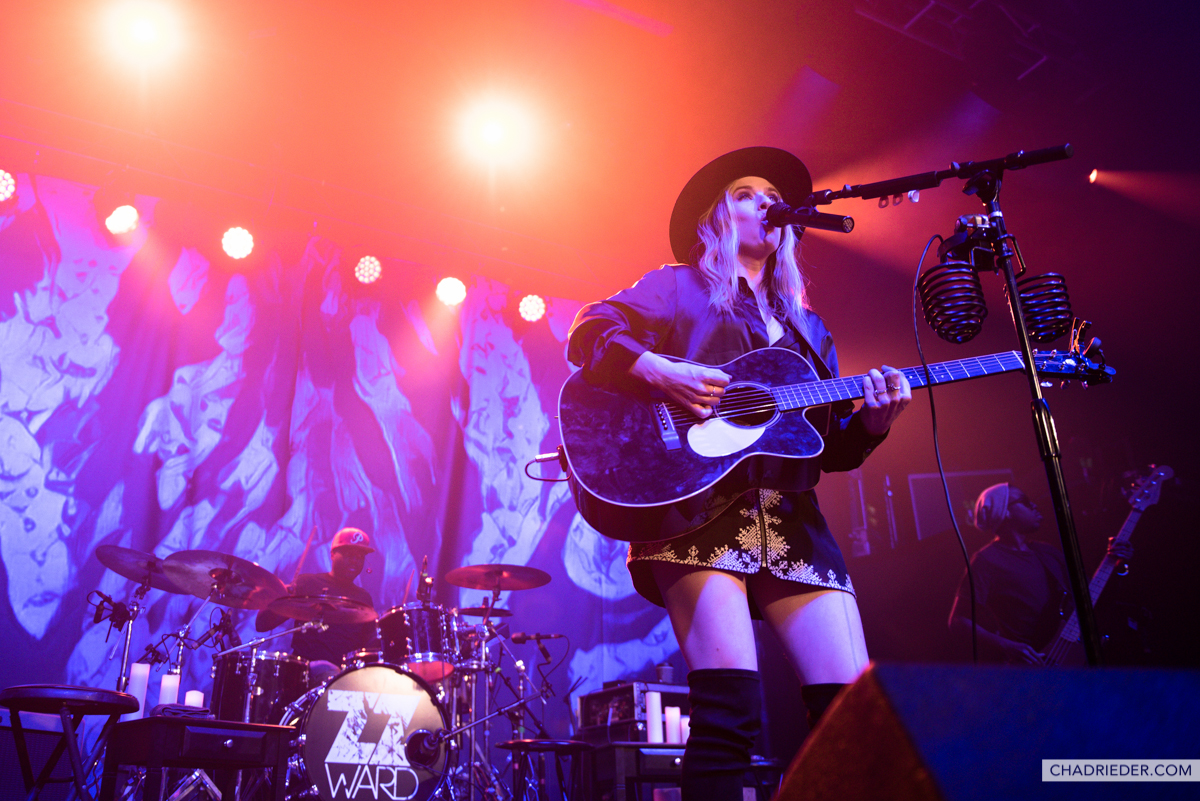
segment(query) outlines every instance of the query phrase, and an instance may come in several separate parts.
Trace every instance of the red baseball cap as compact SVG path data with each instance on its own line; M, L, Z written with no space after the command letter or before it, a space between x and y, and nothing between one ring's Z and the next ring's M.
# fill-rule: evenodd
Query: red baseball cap
M348 527L340 530L336 533L331 544L331 551L343 547L359 549L364 553L370 553L376 551L371 545L370 537L362 530L352 527Z

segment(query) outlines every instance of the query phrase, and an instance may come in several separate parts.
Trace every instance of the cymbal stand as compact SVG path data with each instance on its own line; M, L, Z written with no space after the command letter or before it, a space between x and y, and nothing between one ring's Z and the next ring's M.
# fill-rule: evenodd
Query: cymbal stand
M247 650L256 649L262 644L286 635L301 631L325 630L329 626L320 620L306 622L280 632L270 634L242 644L218 652L213 658L218 658L228 654Z
M121 669L117 682L117 692L127 692L130 680L130 655L133 625L141 612L141 603L150 588L150 578L148 574L134 593L134 597L127 606L129 614L128 621L128 627L125 631L122 653Z

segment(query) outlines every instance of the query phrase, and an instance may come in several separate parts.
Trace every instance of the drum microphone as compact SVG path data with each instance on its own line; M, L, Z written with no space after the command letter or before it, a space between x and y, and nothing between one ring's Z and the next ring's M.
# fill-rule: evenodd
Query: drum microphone
M440 729L434 733L428 730L419 730L410 735L405 744L405 754L410 762L425 768L431 768L436 763L438 755L438 747L446 738L446 732Z
M804 207L794 209L781 201L772 205L767 209L766 218L767 223L775 227L781 227L785 225L798 225L802 227L833 231L844 233L850 233L854 227L854 221L852 217L817 212L812 208Z
M522 632L512 633L509 639L515 644L522 644L530 640L539 641L549 639L556 639L566 637L562 634L527 634Z

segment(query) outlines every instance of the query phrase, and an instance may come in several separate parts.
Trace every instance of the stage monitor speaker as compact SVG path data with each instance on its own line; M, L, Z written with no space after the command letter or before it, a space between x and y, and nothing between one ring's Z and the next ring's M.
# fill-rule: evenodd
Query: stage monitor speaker
M939 665L874 664L831 705L789 767L775 801L878 801L1032 801L1036 799L1167 799L1200 797L1200 775L1188 781L1042 781L1042 759L1200 760L1200 671L1171 670L1010 668Z

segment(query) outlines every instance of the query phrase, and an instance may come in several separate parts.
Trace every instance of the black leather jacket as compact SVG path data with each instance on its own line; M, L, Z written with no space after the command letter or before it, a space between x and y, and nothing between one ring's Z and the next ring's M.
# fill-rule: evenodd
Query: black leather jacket
M603 301L588 304L579 311L569 335L567 359L583 369L585 379L600 385L623 386L635 382L628 370L643 352L649 351L711 365L721 365L752 350L770 346L767 330L751 288L743 277L733 316L713 307L703 276L691 265L673 264L649 272L634 285ZM825 434L826 445L821 464L823 472L854 470L886 436L869 436L850 402L836 404L829 424L809 413L818 429ZM812 367L812 380L838 376L838 362L832 336L819 316L807 311L800 331L781 310L774 315L784 325L785 335L774 347L786 347L803 355Z

